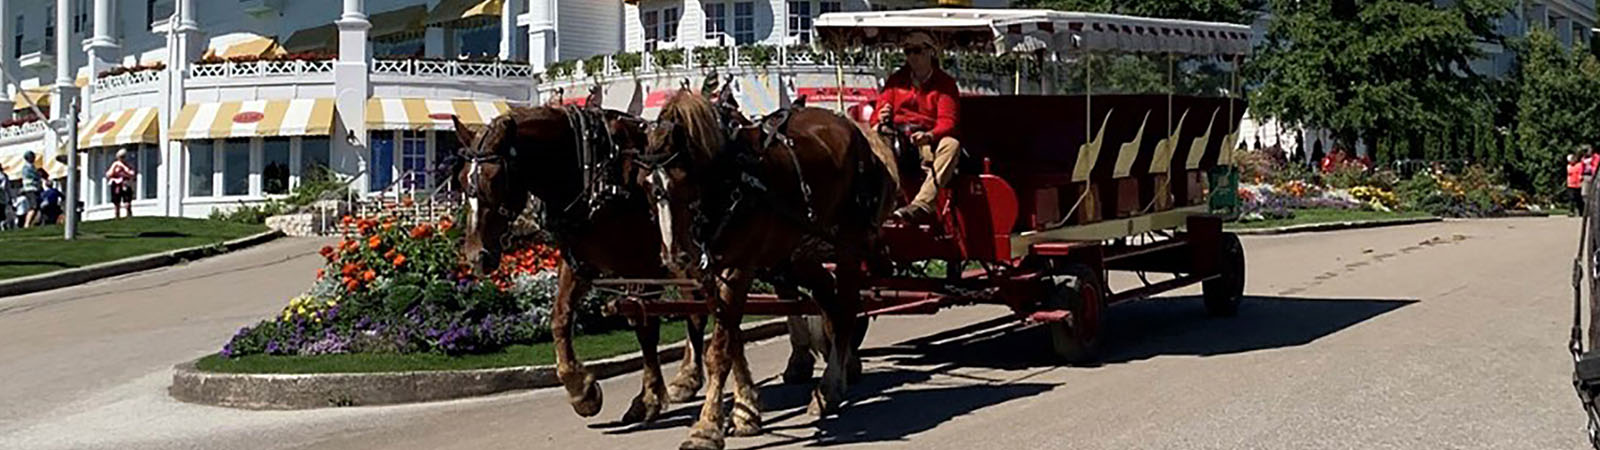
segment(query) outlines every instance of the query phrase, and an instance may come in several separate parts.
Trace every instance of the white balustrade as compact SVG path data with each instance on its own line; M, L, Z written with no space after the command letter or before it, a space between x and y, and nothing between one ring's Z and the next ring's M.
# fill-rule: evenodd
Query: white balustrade
M195 64L190 67L190 78L233 78L299 76L322 73L331 73L333 68L333 62L329 60L312 61L302 60L260 60L262 61L238 62L228 61L219 63L201 64Z
M144 87L152 87L160 78L162 70L143 70L135 72L130 72L117 75L97 78L92 85L97 96L117 93L126 90Z
M380 59L373 62L372 73L377 74L450 78L465 77L500 78L532 78L534 69L529 65L519 63L493 62L442 61L402 59Z
M6 127L0 127L0 140L45 133L48 131L48 125L42 120Z

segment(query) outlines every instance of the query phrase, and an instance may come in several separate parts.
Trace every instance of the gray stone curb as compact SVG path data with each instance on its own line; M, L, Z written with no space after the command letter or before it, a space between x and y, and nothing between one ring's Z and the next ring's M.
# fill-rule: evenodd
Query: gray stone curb
M272 230L253 235L212 245L198 246L153 254L137 256L80 267L0 281L0 297L14 296L80 284L99 279L162 267L258 245L283 236L282 231Z
M1334 222L1307 224L1261 229L1247 229L1223 230L1239 235L1273 235L1358 229L1410 225L1444 221L1439 217L1420 217L1416 218L1388 219L1375 220Z
M174 366L173 384L167 389L170 395L180 401L207 405L264 410L307 409L346 406L364 406L437 401L487 395L508 391L559 386L554 365L467 370L320 374L237 374L206 372L195 369L195 361ZM642 353L633 353L584 363L599 380L631 372L642 368ZM750 342L787 334L786 318L779 318L744 325L743 337ZM663 363L681 358L686 343L679 342L661 348L658 352Z

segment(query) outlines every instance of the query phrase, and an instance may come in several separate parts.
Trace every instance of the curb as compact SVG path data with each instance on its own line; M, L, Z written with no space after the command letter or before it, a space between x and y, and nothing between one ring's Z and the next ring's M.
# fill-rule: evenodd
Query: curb
M1438 217L1420 217L1416 218L1388 219L1375 220L1334 222L1307 224L1261 229L1251 229L1223 230L1238 235L1273 235L1331 231L1398 226L1427 223L1440 222L1445 219Z
M287 410L350 406L365 406L436 401L488 395L509 391L560 386L554 365L526 366L468 370L313 374L240 374L205 372L195 369L195 360L177 365L168 394L179 401L206 405L258 410ZM641 351L585 363L585 367L599 380L639 370L643 364ZM787 334L786 318L777 318L743 326L743 333L747 343ZM662 363L681 359L686 343L679 342L659 348L658 353Z
M281 231L273 230L216 244L192 247L146 255L137 256L75 268L16 278L0 282L0 298L25 294L81 284L99 279L177 264L182 262L234 251L268 242L284 235Z

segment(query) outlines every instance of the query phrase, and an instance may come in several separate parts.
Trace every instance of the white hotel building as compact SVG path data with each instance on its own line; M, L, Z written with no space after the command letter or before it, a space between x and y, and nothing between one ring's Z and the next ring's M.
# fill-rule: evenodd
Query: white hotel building
M324 166L350 179L352 187L369 195L435 186L426 169L456 146L451 114L470 124L483 123L509 106L538 102L537 75L552 63L624 51L754 43L777 44L808 42L811 19L824 12L948 5L995 6L1009 2L993 0L395 0L0 0L0 126L0 165L15 180L24 151L34 151L51 178L64 181L66 168L54 131L35 119L35 107L51 119L79 103L80 197L88 220L110 217L109 193L103 174L116 150L125 149L139 173L134 214L203 217L218 208L229 208L287 193L311 167Z

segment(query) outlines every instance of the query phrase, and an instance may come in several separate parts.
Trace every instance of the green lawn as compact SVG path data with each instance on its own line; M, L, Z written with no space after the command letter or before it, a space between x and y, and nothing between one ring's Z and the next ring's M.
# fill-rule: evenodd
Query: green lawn
M1310 224L1355 221L1379 220L1409 218L1429 217L1429 213L1412 211L1394 212L1385 212L1362 210L1319 209L1296 209L1294 218L1268 220L1243 223L1228 223L1225 228L1235 230L1268 228Z
M228 373L356 373L441 370L464 370L532 365L548 365L554 363L554 347L551 342L530 345L517 345L496 353L458 356L448 356L440 354L345 354L306 356L286 356L252 355L227 360L215 354L200 359L195 366L201 371ZM583 361L595 360L638 351L637 341L633 330L619 330L601 334L579 336L574 342L574 350ZM661 325L661 342L663 346L681 341L686 337L685 325L680 321L672 321ZM763 316L750 316L745 318L746 323L770 319Z
M266 231L264 226L194 219L165 217L137 217L126 219L83 222L79 227L78 240L62 241L62 225L53 225L0 232L0 280L89 265L134 256L218 243Z

